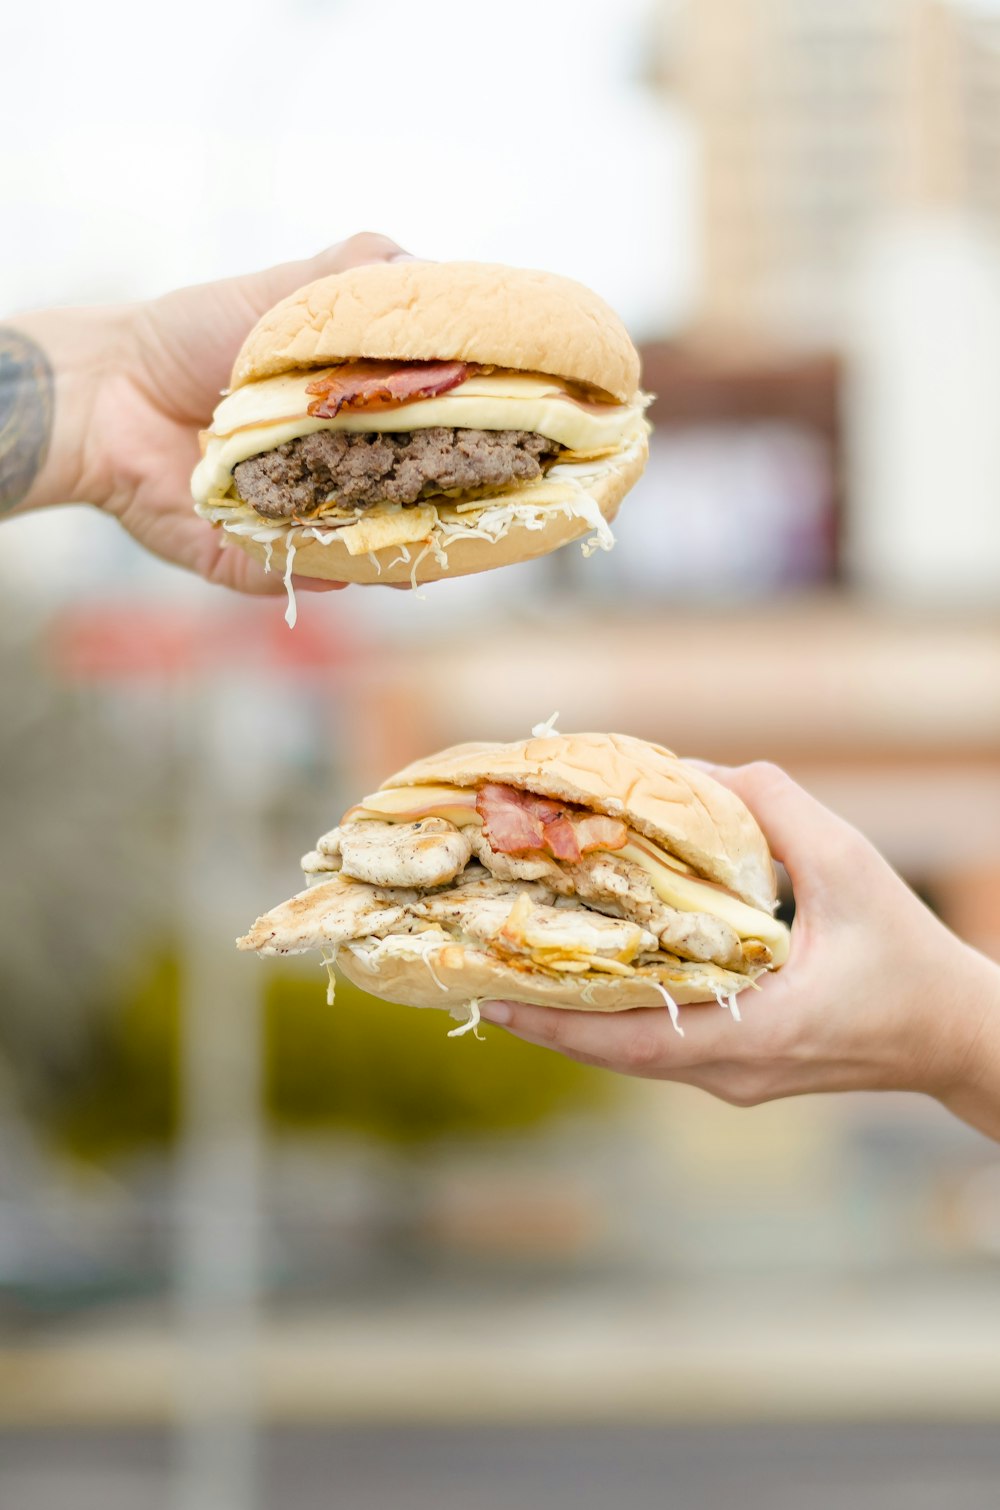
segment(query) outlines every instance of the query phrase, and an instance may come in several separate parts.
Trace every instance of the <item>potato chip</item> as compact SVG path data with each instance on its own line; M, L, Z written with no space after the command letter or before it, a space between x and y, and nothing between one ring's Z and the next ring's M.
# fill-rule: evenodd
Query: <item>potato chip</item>
M421 541L426 538L437 522L437 512L433 506L425 505L401 509L395 513L373 510L370 517L340 531L340 536L352 557Z

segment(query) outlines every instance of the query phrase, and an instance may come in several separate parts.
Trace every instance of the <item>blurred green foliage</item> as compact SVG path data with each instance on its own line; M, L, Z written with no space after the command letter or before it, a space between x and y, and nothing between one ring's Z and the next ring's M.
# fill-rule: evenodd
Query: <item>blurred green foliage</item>
M444 1012L397 1006L370 996L345 980L338 981L335 1006L327 1006L324 990L314 977L289 975L286 970L268 980L265 1011L265 1099L273 1122L291 1128L340 1126L400 1142L413 1142L453 1134L485 1133L531 1126L562 1110L600 1103L606 1093L607 1077L484 1025L480 1043L470 1033L455 1041L446 1035L453 1024Z
M102 1014L91 1035L88 1048L55 1111L53 1131L57 1140L79 1156L95 1159L170 1143L179 1125L180 1087L180 964L175 954L164 951L150 956L149 967L142 977Z
M609 1091L607 1077L483 1026L484 1042L446 1037L452 1024L444 1012L415 1010L385 1003L340 980L334 1007L326 1003L324 977L315 969L305 976L278 961L269 970L264 994L262 1099L269 1122L275 1129L326 1132L342 1129L405 1145L451 1135L473 1135L529 1127L559 1112L600 1104ZM181 966L176 954L165 951L152 955L146 971L103 1016L84 1059L64 1092L51 1129L58 1142L77 1155L95 1160L170 1144L176 1133L180 1116Z

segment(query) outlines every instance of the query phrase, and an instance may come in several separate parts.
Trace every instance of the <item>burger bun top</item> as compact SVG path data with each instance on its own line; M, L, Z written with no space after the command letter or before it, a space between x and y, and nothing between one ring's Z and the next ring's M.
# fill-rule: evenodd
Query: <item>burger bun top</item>
M546 374L579 384L624 403L636 398L639 380L639 357L620 319L598 295L574 280L553 274L486 263L401 261L368 263L312 282L271 308L250 332L234 363L231 389L281 373L362 358L401 361L454 360Z
M696 767L661 746L612 732L539 736L512 743L471 743L455 746L411 764L383 783L381 789L441 783L467 787L496 781L548 797L582 805L625 820L631 827L692 867L702 877L725 886L750 905L772 914L777 902L776 874L768 845L753 815L737 795Z

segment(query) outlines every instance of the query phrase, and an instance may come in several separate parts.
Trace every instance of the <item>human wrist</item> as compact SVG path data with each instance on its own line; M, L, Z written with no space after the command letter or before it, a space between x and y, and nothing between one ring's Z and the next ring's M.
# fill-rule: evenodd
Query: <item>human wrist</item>
M950 1038L950 1052L940 1058L936 1076L926 1089L951 1112L1000 1142L1000 965L962 944L963 961L954 979L954 995L950 990L939 1005L943 1031Z
M110 491L110 476L106 440L99 431L100 393L109 374L125 366L129 325L127 307L43 311L17 316L0 326L0 515L24 512L66 502L88 502L102 507Z

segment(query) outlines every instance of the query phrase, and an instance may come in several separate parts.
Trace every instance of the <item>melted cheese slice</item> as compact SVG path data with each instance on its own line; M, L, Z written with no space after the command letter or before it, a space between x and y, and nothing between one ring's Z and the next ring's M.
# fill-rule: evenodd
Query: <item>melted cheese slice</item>
M421 400L382 413L346 412L328 420L309 417L308 406L315 399L305 391L324 369L279 375L244 386L224 398L215 410L211 429L206 433L204 454L192 477L192 490L197 503L222 500L230 487L233 470L241 461L292 440L325 429L352 432L405 431L436 426L493 430L513 429L539 432L575 452L613 454L643 427L643 399L629 405L577 402L553 379L538 375L501 372L475 376L440 397Z
M477 794L474 789L431 784L417 788L391 788L377 792L365 798L362 803L348 810L341 819L342 823L369 819L405 823L432 816L443 817L458 827L473 825L481 826L482 821L475 807Z
M728 923L741 939L757 939L768 945L771 950L775 967L782 965L788 957L790 936L787 926L767 913L694 876L679 873L657 855L656 848L650 841L634 836L618 853L644 870L657 894L664 903L681 911L710 913Z
M787 926L764 911L754 907L726 891L688 873L681 873L668 859L653 842L631 831L628 844L612 853L630 861L643 870L662 902L681 911L709 913L728 923L741 939L758 939L770 947L775 967L784 963L789 955L790 934ZM429 785L416 788L390 788L365 798L362 804L350 810L342 821L368 818L391 822L410 822L420 817L440 816L459 826L482 823L475 809L476 790L446 785Z

